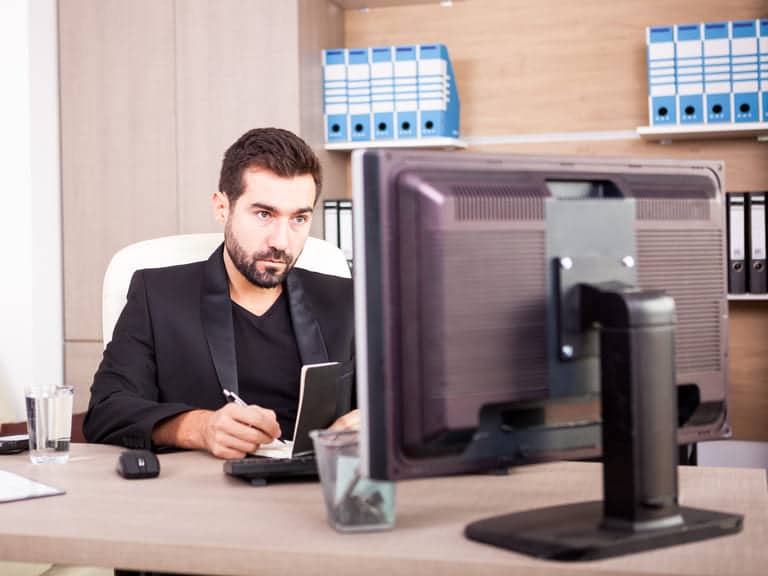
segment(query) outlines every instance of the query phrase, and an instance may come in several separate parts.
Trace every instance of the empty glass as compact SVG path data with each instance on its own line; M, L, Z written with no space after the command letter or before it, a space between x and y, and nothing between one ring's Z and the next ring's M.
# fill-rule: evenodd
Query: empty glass
M394 483L369 479L362 476L359 469L359 447L357 431L345 431L315 430L310 433L313 443L326 506L328 522L336 529L345 532L389 529L394 526L395 511L394 504Z

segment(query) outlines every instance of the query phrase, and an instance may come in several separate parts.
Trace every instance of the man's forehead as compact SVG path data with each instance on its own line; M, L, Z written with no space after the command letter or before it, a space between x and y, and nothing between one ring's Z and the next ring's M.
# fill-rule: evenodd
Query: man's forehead
M244 186L242 199L248 204L255 203L272 206L277 208L297 210L314 204L315 184L311 174L307 174L290 177L281 177L266 169L254 167L245 170L243 174Z

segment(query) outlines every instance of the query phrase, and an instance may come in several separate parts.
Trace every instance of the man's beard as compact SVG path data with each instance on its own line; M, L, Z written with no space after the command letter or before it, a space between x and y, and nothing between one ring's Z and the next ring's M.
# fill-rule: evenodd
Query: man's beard
M254 285L263 288L272 288L282 283L292 268L294 259L283 250L271 248L265 251L249 255L235 237L228 222L225 228L225 247L232 261L239 272ZM281 272L276 266L271 266L263 261L264 271L259 271L257 267L259 260L274 260L283 262L285 266Z

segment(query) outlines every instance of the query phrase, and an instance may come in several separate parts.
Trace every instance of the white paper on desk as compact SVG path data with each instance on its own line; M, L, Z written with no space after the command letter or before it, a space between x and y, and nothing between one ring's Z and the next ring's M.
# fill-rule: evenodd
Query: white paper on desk
M272 458L291 458L293 450L293 441L281 441L276 439L268 444L260 445L258 449L251 454Z
M6 471L0 470L0 502L7 502L54 495L60 494L64 494L64 491L58 489L47 485L42 484L20 475Z

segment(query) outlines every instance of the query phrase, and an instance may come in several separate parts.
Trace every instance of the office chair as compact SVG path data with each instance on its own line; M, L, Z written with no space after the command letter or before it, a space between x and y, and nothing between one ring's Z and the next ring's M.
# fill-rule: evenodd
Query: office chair
M147 268L155 268L206 260L224 239L222 233L201 233L169 236L137 242L121 249L112 257L104 276L102 295L102 331L104 348L111 340L115 324L127 300L127 294L131 278L136 270ZM351 273L347 261L342 251L331 243L309 236L302 253L295 263L296 267L331 275L351 278Z

